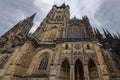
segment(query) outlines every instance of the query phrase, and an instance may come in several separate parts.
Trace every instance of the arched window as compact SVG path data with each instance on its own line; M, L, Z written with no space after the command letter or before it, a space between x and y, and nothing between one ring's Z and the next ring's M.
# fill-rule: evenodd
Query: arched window
M84 33L82 29L78 26L69 26L71 27L67 27L67 32L66 30L67 35L66 33L67 38L84 38Z
M66 44L66 48L67 50L69 46L67 45L69 44Z
M90 46L91 45L87 44L87 48L89 51L90 47Z
M50 31L49 41L51 41L55 39L56 37L57 32L57 28L52 28Z
M43 57L40 63L38 70L46 70L47 68L48 63L49 59L47 55Z

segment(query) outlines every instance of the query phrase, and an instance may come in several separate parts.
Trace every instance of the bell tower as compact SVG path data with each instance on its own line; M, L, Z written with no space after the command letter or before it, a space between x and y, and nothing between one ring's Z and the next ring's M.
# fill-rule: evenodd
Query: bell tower
M62 38L66 36L64 36L65 34L65 28L67 25L69 21L70 15L69 10L69 6L64 4L63 4L60 6L53 5L52 9L50 11L46 17L37 29L35 33L34 34L34 35L38 40L43 41L51 41L56 39L57 38Z

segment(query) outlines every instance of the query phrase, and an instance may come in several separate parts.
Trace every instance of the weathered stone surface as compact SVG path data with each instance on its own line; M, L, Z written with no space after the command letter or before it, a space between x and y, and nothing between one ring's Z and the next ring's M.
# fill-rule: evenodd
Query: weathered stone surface
M110 66L115 64L111 55L110 54L112 53L107 50L102 48L98 45L98 40L94 38L94 36L93 31L88 18L86 16L81 19L77 19L75 16L73 19L70 19L69 6L64 4L63 5L58 7L55 4L41 24L34 33L30 36L29 37L25 36L23 38L24 32L24 30L27 34L25 35L28 35L28 31L29 31L32 25L33 17L34 19L35 14L28 18L22 22L19 23L4 35L0 39L0 44L3 45L3 49L7 50L8 49L12 49L11 45L14 45L14 49L12 53L11 52L7 61L6 60L5 62L3 57L1 57L9 52L1 52L0 57L0 62L4 61L5 65L0 70L0 80L79 80L77 79L84 80L109 80L113 79L114 76L112 76L113 72L115 76L117 69L116 71L116 67L112 66L113 70L112 75L110 72L108 66L106 62L105 53L110 56L109 57L110 61ZM78 60L80 62L82 66L78 66L78 68L76 64ZM22 45L16 45L20 43L22 42ZM9 48L4 47L9 45ZM119 74L118 70L117 74ZM16 36L12 35L15 34Z

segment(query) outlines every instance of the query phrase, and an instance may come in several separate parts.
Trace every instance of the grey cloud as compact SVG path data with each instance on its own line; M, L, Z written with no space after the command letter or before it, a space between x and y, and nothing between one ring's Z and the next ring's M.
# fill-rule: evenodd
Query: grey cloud
M89 19L90 17L90 21L92 25L92 26L100 28L101 27L105 27L109 29L110 31L115 32L120 32L120 26L119 28L120 22L120 15L119 17L120 11L120 4L119 6L120 1L118 0L75 0L77 1L69 0L0 0L0 35L4 34L4 33L12 27L18 22L21 20L25 19L26 17L30 16L34 13L37 12L37 14L34 20L34 24L32 29L31 32L32 32L38 27L40 23L45 17L54 4L60 5L65 2L66 4L70 5L71 15L71 19L74 16L78 16L76 17L80 18L85 15L88 15Z
M34 6L33 1L34 0L28 0L30 1L26 0L11 0L13 1L9 0L1 0L0 3L1 1L0 6L0 35L2 35L3 34L16 24L18 22L21 20L22 20L27 17L32 15L33 13L37 12L37 8Z
M101 7L99 10L99 11L96 12L95 16L97 20L101 23L102 23L101 27L104 27L108 29L112 32L115 33L116 32L120 32L120 4L119 6L120 0L107 0Z

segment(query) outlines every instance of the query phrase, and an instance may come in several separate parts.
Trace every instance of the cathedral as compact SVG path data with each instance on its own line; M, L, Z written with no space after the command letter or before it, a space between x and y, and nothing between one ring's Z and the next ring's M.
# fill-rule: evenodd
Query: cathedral
M106 28L102 27L103 33L100 32L100 30L91 26L89 19L87 16L83 16L81 20L75 17L71 18L70 17L70 9L69 5L63 4L60 6L54 5L46 17L41 23L34 33L29 33L29 32L33 25L33 21L36 14L36 13L29 17L18 23L3 35L0 38L0 80L120 80L120 33L112 34Z

